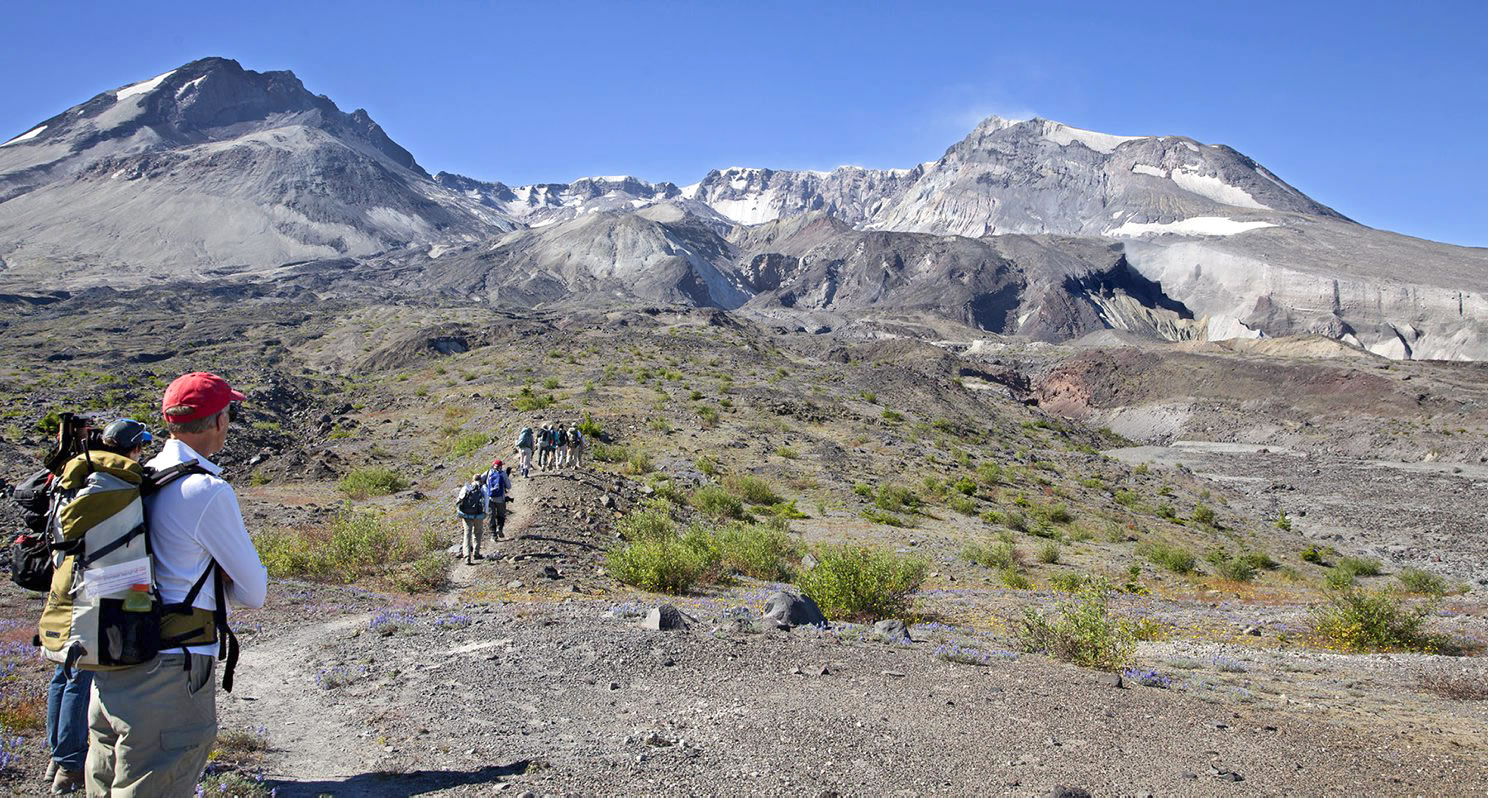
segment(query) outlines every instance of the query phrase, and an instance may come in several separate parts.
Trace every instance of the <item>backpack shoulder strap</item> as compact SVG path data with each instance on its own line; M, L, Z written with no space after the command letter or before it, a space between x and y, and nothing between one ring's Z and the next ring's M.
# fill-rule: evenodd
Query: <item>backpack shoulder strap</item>
M178 479L182 477L194 474L212 475L210 471L200 465L199 461L194 459L159 470L145 468L145 477L141 484L141 491L146 494L156 492Z

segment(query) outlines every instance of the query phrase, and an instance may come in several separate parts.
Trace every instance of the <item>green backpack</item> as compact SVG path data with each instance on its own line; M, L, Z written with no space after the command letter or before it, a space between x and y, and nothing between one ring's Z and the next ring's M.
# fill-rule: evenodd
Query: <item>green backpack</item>
M55 568L36 640L47 659L62 664L64 669L115 670L149 662L164 651L191 646L220 644L225 663L223 689L230 692L238 651L237 640L227 625L221 568L212 561L181 603L164 604L153 576L153 560L142 498L179 478L194 473L208 473L194 461L156 472L127 457L109 451L85 451L66 462L54 484L50 527ZM192 607L209 575L216 572L216 611Z

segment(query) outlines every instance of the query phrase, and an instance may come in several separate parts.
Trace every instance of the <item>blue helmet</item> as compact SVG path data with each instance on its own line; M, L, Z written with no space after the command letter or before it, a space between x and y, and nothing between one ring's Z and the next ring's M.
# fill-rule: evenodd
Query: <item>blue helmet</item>
M153 440L153 437L146 426L142 423L133 419L123 418L110 423L104 429L102 433L102 440L105 445L122 453L126 453Z

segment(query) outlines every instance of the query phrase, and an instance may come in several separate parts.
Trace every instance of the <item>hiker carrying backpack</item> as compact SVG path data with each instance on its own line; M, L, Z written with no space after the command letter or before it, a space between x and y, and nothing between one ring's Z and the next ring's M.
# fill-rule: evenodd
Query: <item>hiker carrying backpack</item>
M162 652L197 645L217 645L225 662L223 689L230 691L238 653L237 641L226 622L221 579L216 580L218 610L205 610L191 606L217 565L213 561L197 580L183 601L165 604L154 579L155 565L145 513L144 497L189 474L210 473L193 461L156 472L121 454L104 450L93 451L86 448L67 462L54 481L54 499L51 517L54 572L36 640L47 659L62 664L66 672L76 667L88 670L115 670L149 662Z

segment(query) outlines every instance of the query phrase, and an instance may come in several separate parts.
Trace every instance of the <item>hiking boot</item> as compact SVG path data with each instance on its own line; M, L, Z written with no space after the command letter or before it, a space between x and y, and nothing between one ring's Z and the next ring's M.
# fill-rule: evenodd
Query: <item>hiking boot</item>
M59 769L58 763L54 760L49 759L47 768L45 774L44 781L48 783L53 781Z
M473 555L473 559L477 560L481 560L485 559L484 555L479 552L477 552Z
M84 789L84 775L82 771L75 771L59 767L52 782L51 793L55 795L69 794Z

